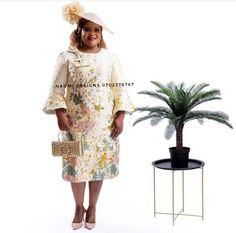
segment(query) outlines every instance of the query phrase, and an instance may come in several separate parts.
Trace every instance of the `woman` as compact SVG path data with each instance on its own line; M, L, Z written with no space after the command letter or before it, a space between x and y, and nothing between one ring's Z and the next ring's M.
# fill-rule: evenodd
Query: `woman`
M72 23L77 22L77 29L71 34L71 44L68 50L63 52L59 55L53 76L52 87L47 100L44 106L43 111L48 114L56 113L59 129L63 131L67 131L72 135L73 140L82 139L83 143L83 156L79 156L74 158L63 158L63 171L62 175L64 180L71 182L72 189L76 205L74 218L72 224L73 229L78 229L82 227L84 214L86 213L85 222L85 228L90 229L95 228L95 215L97 202L102 185L104 179L112 178L118 176L119 148L119 142L117 138L123 129L123 123L125 112L130 112L134 111L134 107L130 100L125 88L122 84L124 81L122 71L116 56L107 50L102 33L103 28L110 31L98 16L93 13L84 13L83 9L79 3L73 3L64 7L64 15L65 19ZM88 182L89 188L89 204L86 210L84 206L84 197L86 182Z

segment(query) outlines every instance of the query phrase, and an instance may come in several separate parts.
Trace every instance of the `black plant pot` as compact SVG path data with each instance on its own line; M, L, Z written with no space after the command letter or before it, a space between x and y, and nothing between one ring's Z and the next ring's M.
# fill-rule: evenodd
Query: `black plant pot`
M181 148L172 147L170 148L169 149L170 153L171 165L173 168L184 168L188 167L188 163L189 155L190 148L189 147L185 147Z

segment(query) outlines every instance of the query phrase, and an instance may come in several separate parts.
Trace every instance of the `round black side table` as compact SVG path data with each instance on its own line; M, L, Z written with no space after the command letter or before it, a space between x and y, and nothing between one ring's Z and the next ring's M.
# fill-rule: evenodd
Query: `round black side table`
M201 217L203 221L204 219L204 175L203 168L205 164L203 161L195 159L189 159L188 166L189 167L181 168L175 168L171 166L171 162L170 159L162 159L160 160L152 161L153 169L154 199L154 217L158 214L172 215L172 220L173 226L176 219L179 215L191 216L196 217ZM201 214L196 215L194 214L188 214L184 213L184 198L185 200L184 191L185 187L184 186L184 171L186 170L190 170L197 169L200 168L201 170ZM171 213L165 212L158 212L156 208L156 170L158 169L162 169L172 171L172 211ZM177 171L182 171L182 208L177 214L175 211L175 172Z

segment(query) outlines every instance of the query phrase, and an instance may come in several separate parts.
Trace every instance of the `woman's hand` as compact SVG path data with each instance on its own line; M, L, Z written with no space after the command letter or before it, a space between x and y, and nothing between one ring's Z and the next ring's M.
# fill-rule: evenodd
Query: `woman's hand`
M112 126L112 130L111 135L113 139L119 136L123 130L123 122L125 114L125 111L118 111L116 114L116 116L114 120L113 121Z
M58 109L54 110L56 111L56 114L58 122L59 129L62 131L69 131L69 129L72 125L72 124L71 120L67 114L66 115L65 109L60 108L62 109Z

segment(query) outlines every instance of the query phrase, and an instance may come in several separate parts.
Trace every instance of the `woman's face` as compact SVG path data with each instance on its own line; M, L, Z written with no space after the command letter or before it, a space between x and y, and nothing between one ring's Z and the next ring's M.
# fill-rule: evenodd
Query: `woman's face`
M88 21L84 26L81 33L81 38L84 45L86 47L91 48L89 49L97 47L101 40L102 34L102 27L92 22Z

